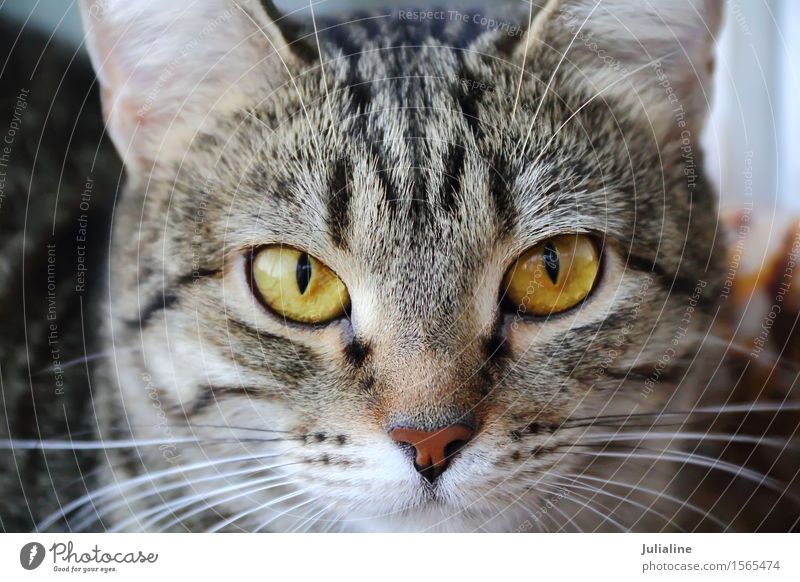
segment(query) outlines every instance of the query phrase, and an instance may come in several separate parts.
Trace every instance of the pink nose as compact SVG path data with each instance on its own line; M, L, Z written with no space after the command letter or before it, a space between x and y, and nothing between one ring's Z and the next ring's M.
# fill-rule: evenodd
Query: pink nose
M390 438L396 442L410 445L416 450L415 466L422 476L431 483L446 470L450 461L458 452L474 436L474 430L462 424L455 424L447 427L432 431L427 431L402 427L393 429L389 433Z

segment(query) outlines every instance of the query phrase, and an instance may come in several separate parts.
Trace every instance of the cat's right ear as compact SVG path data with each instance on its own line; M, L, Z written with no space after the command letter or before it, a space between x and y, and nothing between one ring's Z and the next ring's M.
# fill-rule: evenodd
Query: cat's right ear
M276 9L271 0L171 0L167 2L148 0L80 0L86 36L86 45L98 77L108 132L130 171L138 173L156 171L185 149L194 134L213 119L214 114L234 110L291 82L293 75L315 57L313 47L297 36L296 30Z
M569 92L582 90L593 99L613 98L625 104L625 111L644 110L655 131L668 138L676 136L676 115L680 116L680 122L699 132L709 107L715 47L721 16L721 0L539 0L533 5L540 5L522 42L516 45L512 54L515 61L522 64L533 63L551 89L557 92L559 83Z

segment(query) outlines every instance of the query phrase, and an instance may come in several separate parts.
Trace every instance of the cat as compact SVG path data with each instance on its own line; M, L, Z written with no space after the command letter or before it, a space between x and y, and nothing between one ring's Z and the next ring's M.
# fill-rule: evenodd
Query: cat
M773 417L793 409L772 401L732 408L726 399L732 380L721 341L713 341L726 288L727 252L714 192L704 175L698 139L707 113L719 3L673 0L644 8L632 1L551 0L513 10L393 9L334 18L280 13L271 1L135 2L84 0L81 9L110 145L103 136L86 72L75 83L63 137L76 114L89 117L64 152L53 150L69 171L42 174L17 147L15 165L43 181L41 207L24 204L25 179L16 181L13 222L4 228L1 290L10 295L9 334L2 347L4 410L12 471L3 477L2 524L5 530L72 531L650 531L788 530L798 527L798 505L790 483L726 458L727 448L705 455L708 440L745 438L741 423L730 432L714 431L716 423L754 410ZM60 195L55 252L48 247L55 205L47 193ZM53 89L29 90L46 102Z

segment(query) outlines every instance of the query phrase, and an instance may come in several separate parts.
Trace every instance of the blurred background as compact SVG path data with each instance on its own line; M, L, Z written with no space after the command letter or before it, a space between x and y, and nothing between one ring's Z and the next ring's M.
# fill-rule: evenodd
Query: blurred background
M704 139L707 152L707 172L719 188L724 210L734 212L749 200L754 202L754 214L759 222L773 225L788 216L800 214L800 66L800 3L796 0L724 0L725 24L718 40L719 52L716 74L716 87L711 118ZM24 22L79 46L82 42L81 24L76 2L72 0L0 0L0 9L4 15ZM438 2L403 2L384 0L322 0L313 3L315 13L322 14L356 8L395 8L401 6L448 6L466 8L481 6L480 0L442 0ZM287 12L308 10L309 0L277 0L276 4ZM522 4L521 0L504 0L505 4ZM745 176L745 169L752 171L752 176Z

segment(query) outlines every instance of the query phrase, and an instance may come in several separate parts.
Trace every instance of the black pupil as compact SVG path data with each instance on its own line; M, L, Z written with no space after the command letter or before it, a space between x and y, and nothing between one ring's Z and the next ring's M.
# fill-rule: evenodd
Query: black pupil
M545 242L543 257L545 268L553 284L557 284L559 272L560 264L557 250L551 241Z
M306 253L302 253L298 259L296 267L296 280L300 294L304 294L306 291L312 275L312 266L308 256Z

